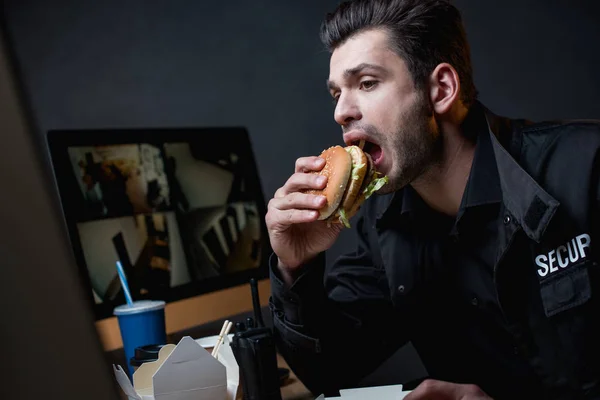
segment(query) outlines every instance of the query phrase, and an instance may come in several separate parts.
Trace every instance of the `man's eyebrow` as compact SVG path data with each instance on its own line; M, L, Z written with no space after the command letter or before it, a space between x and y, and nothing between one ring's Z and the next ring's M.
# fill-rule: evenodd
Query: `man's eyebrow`
M378 65L366 63L362 63L357 66L353 68L345 70L343 74L345 80L346 79L355 76L361 72L366 69L370 69L375 70L380 73L386 73L386 70L382 67ZM326 82L327 86L330 91L339 89L338 85L334 81L327 80Z
M327 78L326 83L327 87L329 91L339 90L339 86L332 81L328 79Z
M353 68L345 70L343 76L347 79L358 74L364 70L367 69L371 69L381 73L385 73L386 71L384 68L378 65L366 63L362 63L357 66Z

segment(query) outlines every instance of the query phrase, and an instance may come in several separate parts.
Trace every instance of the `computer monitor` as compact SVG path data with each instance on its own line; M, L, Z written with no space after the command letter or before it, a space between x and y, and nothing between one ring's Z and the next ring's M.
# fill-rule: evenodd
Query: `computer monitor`
M241 127L197 128L51 130L47 135L53 169L72 246L84 283L93 303L97 320L111 316L115 306L125 302L115 263L120 261L126 273L133 299L160 299L169 302L245 283L252 277L261 278L268 277L267 260L270 252L264 219L266 207L248 131Z

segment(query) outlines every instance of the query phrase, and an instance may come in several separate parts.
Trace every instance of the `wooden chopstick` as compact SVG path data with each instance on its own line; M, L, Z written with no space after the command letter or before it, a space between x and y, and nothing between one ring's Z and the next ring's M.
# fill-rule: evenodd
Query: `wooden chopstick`
M214 349L213 350L213 356L216 357L218 353L220 347L224 340L224 339L229 333L232 328L233 323L230 321L227 322L225 329L225 330L222 335L220 335L216 345Z
M229 321L227 320L225 320L223 324L222 328L219 334L217 341L214 346L212 351L211 354L213 357L217 354L216 352L221 341L223 337L225 331L228 325Z

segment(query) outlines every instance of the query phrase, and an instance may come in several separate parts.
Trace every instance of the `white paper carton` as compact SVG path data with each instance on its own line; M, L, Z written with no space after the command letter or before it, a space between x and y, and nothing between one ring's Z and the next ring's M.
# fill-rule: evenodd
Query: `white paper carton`
M124 392L130 399L145 400L234 400L239 386L239 368L230 346L229 338L226 338L220 348L216 358L194 340L186 336L176 345L170 344L163 347L159 352L159 357L157 361L142 364L133 374L133 386L126 373L121 366L113 366L117 381Z

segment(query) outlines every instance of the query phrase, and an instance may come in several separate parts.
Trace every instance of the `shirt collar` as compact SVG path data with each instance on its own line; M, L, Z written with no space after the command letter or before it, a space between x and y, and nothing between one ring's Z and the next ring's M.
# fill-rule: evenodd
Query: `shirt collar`
M491 140L489 136L487 124L483 110L479 107L474 106L471 110L464 124L464 128L468 136L471 132L475 135L477 142L472 165L469 177L462 200L461 208L466 209L483 205L500 203L502 200L502 194L497 166Z
M541 187L519 164L512 156L507 148L511 148L513 153L521 151L522 122L501 117L495 115L480 103L476 101L475 106L482 107L487 126L488 137L495 157L496 168L499 178L502 196L502 202L507 210L532 240L539 242L553 216L560 205L558 201ZM376 197L375 203L376 215L376 226L380 227L385 220L389 220L387 215L408 211L417 203L415 198L416 194L409 185L408 187L390 194Z

